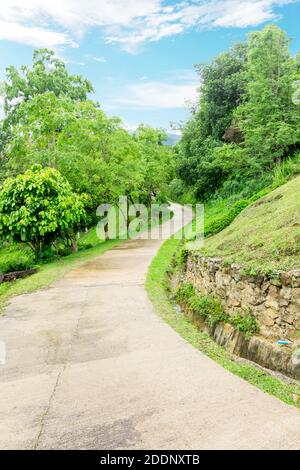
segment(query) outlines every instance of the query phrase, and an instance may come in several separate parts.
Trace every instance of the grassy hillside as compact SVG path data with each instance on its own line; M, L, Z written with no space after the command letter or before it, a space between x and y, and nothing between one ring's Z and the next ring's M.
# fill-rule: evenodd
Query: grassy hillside
M254 269L261 269L265 271L284 270L300 267L300 175L285 184L255 202L250 206L243 210L227 228L215 235L206 239L204 248L200 251L207 256L220 256L226 261L240 263Z

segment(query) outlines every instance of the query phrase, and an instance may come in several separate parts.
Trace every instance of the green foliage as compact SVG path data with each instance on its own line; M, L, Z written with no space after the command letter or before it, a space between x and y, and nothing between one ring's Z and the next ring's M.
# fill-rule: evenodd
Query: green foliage
M240 200L233 204L233 205L228 211L224 213L212 220L210 224L205 226L205 233L204 231L205 236L210 236L221 231L229 225L237 216L242 210L250 204L250 200Z
M187 250L184 245L176 254L176 266L177 266L182 269L185 267L187 259L188 254L188 250Z
M179 303L185 303L189 301L189 299L195 295L195 290L192 284L190 283L185 283L181 285L180 285L176 291L175 294L175 300Z
M215 297L211 295L197 295L192 283L183 283L176 289L174 297L177 303L189 308L193 313L195 315L205 321L209 326L214 326L221 322L230 324L236 327L240 331L244 333L247 338L258 332L259 330L255 317L248 311L232 316L228 315L224 310L219 300Z
M177 174L187 187L193 186L196 197L202 200L208 199L215 190L221 186L232 166L237 164L236 159L229 157L225 166L219 158L215 158L215 153L222 144L222 140L225 132L232 120L233 111L240 102L245 91L245 83L244 74L247 46L238 43L230 51L222 54L209 64L201 64L197 66L201 81L201 92L198 104L192 111L192 117L184 127L182 138L178 146L178 155Z
M231 323L240 331L244 333L247 338L251 337L251 336L259 331L259 328L256 320L254 316L249 313L245 313L243 314L238 314L232 317L231 319Z
M5 116L0 127L0 150L4 148L9 142L11 138L11 126L18 123L18 111L21 104L30 101L36 96L49 92L53 93L57 97L67 97L73 101L82 101L87 99L87 94L93 91L91 83L86 79L79 75L70 75L64 62L60 59L56 58L53 51L46 49L39 49L34 52L32 68L24 64L19 72L13 65L6 68L6 78L3 83L4 108Z
M224 311L218 299L212 296L201 296L194 296L189 303L189 307L192 309L193 313L205 320L209 325L214 326L221 322L229 322L229 317Z
M248 42L247 79L247 100L236 110L235 115L244 136L244 145L247 149L248 154L262 169L269 168L280 159L287 156L294 146L300 144L300 135L299 131L300 119L299 107L293 104L292 98L294 81L300 78L295 61L288 50L290 42L285 33L276 26L272 25L266 27L260 32L250 33Z
M208 65L198 67L201 72L200 98L183 130L182 140L177 147L177 176L181 180L186 192L192 192L201 202L220 197L231 197L239 193L239 199L247 199L265 187L271 186L273 176L273 184L282 184L287 178L299 172L299 164L291 163L300 148L300 106L293 103L294 83L300 80L299 56L295 58L289 52L290 41L280 28L271 25L266 27L261 31L250 33L245 44L236 46L228 52L219 56ZM216 225L224 226L221 219ZM176 187L183 191L177 181ZM210 233L216 233L215 227Z
M247 44L235 44L228 52L222 53L209 64L200 64L195 67L199 73L202 83L199 103L199 107L196 113L196 120L199 120L201 134L203 138L211 137L216 140L220 141L223 137L226 130L231 124L233 111L240 103L245 92L246 83L245 78L245 70L247 59Z
M83 220L85 215L82 202L78 196L73 193L69 184L56 170L49 168L44 169L40 166L36 165L22 175L7 179L2 186L0 196L0 236L12 241L25 243L31 247L37 258L42 256L43 251L49 247L59 238L71 241L74 237L74 232Z
M0 174L0 181L23 173L35 164L55 168L66 177L74 192L81 195L88 216L86 222L88 227L96 224L96 208L103 203L118 204L119 197L126 195L130 203L137 202L149 204L154 200L166 203L169 183L174 177L174 154L172 148L164 145L167 136L164 131L141 125L133 135L127 132L118 118L108 118L98 104L87 98L92 89L91 83L83 77L69 74L64 63L55 57L53 51L41 50L34 53L32 67L22 66L20 72L13 67L9 67L4 85L5 115L2 124L2 140Z
M6 273L26 269L33 267L34 263L34 258L32 252L30 248L25 246L9 243L5 243L0 249L0 272Z
M87 95L93 91L93 87L89 81L80 75L70 75L64 62L56 57L53 51L45 49L34 50L32 68L26 65L22 66L20 72L13 66L7 67L7 77L4 83L5 89L5 110L8 115L16 110L15 100L24 101L30 100L37 95L40 95L47 92L52 92L57 96L66 96L75 101L82 101L87 99Z
M149 206L154 199L159 203L163 203L167 202L167 196L169 193L169 183L174 176L174 157L172 148L162 144L167 140L167 134L163 131L159 129L154 129L148 126L140 125L137 129L134 134L135 141L138 145L139 161L141 165L143 180L141 187L142 191L139 195L139 201Z

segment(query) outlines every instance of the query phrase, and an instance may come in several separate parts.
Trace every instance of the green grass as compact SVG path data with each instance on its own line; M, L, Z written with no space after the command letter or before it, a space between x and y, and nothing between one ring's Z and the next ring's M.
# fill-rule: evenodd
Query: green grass
M32 252L29 247L15 244L9 244L3 246L0 250L0 272L7 272L16 270L20 267L28 268L34 265L34 258Z
M157 312L164 320L188 342L232 373L254 385L263 391L270 394L291 405L300 407L300 403L294 404L293 395L300 396L300 386L296 383L287 384L253 366L243 363L233 361L229 353L224 349L215 343L207 334L202 332L184 315L175 309L169 298L168 291L168 281L166 273L171 270L172 262L174 255L180 248L180 240L171 239L166 241L152 262L149 269L146 282L146 288L150 299L154 305Z
M0 249L0 272L4 272L4 273L16 270L21 270L22 266L26 269L35 265L35 261L34 256L32 251L29 247L24 244L10 243L4 243ZM96 233L96 228L93 228L87 232L82 234L80 239L78 242L79 249L84 247L88 245L89 249L93 246L99 245L99 240ZM20 266L20 269L17 268Z
M216 234L205 239L205 246L200 252L208 256L220 256L228 263L240 263L251 269L269 272L298 268L300 264L300 176L298 176L264 196L242 211L227 228ZM188 248L193 248L191 243Z

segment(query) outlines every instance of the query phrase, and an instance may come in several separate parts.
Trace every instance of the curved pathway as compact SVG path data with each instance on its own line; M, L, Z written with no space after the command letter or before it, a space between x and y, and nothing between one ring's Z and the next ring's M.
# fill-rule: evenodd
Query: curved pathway
M0 339L7 342L7 364L0 366L0 449L6 449L229 449L300 449L300 411L260 391L222 368L182 339L154 313L143 286L148 266L162 242L155 240L133 240L124 243L74 271L47 289L14 298L6 309L6 316L0 318ZM179 206L175 206L175 229L180 228ZM186 223L192 215L186 212Z

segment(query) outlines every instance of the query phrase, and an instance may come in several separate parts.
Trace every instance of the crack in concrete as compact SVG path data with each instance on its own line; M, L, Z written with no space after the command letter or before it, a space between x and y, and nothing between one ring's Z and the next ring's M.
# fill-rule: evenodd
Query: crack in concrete
M52 403L54 399L56 393L59 386L60 380L67 367L68 363L68 359L72 350L73 344L77 337L78 339L79 327L80 323L83 317L88 297L88 291L86 291L85 297L83 301L82 307L75 326L74 331L71 337L68 350L65 356L65 360L61 369L58 374L52 391L49 398L46 409L44 413L41 418L40 427L35 443L33 447L34 450L38 450L46 424L46 421L50 411Z

